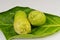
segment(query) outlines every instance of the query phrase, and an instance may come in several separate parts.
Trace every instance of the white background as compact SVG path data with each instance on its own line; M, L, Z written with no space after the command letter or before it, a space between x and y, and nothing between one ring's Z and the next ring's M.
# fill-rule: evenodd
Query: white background
M0 0L0 12L2 12L7 10L16 6L20 6L33 8L38 10L52 14L60 16L60 0ZM45 38L35 39L33 40L60 40L60 31L50 36ZM2 32L0 32L0 40L6 40Z

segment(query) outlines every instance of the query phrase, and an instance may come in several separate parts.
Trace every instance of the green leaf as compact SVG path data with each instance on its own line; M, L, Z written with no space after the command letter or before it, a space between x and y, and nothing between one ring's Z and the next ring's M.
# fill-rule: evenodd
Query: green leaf
M46 23L43 25L38 27L34 27L32 28L32 32L29 34L22 35L18 35L14 30L13 25L15 13L16 11L21 10L25 11L27 15L29 15L27 14L34 10L35 9L32 9L28 7L22 7L16 6L18 7L15 7L7 11L1 13L0 16L0 28L4 34L7 40L10 40L18 38L36 38L45 37L54 33L60 30L60 17L46 13L45 14L47 18ZM32 24L32 26L33 26L33 25ZM27 16L27 17L28 17L28 16Z

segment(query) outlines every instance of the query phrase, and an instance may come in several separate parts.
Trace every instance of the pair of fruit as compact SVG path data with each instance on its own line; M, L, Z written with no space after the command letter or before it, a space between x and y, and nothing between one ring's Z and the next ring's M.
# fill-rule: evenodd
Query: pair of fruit
M28 18L25 12L23 11L17 11L15 15L14 22L14 29L17 34L26 34L31 32L31 24L35 26L39 26L44 24L46 21L46 17L44 13L39 11L35 11L37 10L30 12L28 16Z

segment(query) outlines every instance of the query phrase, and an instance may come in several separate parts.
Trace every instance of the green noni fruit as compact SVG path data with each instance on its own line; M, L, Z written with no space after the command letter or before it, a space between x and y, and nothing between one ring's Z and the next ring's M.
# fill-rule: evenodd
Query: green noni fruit
M25 12L23 11L17 11L15 15L14 22L14 29L17 34L26 34L31 32L31 26L27 18L27 16Z
M28 18L31 24L35 26L39 26L44 24L46 21L46 17L44 13L36 10L35 11L31 11L28 16Z

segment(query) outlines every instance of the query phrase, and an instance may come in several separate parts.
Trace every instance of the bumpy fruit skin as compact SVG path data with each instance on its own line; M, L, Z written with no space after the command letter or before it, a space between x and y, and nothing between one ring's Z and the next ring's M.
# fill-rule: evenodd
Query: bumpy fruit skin
M23 11L17 11L15 15L14 22L14 29L17 34L26 34L31 32L31 26L27 18L27 16L25 12Z
M31 12L30 12L28 16L28 18L31 24L35 26L39 26L44 24L46 21L46 17L44 13L36 10Z

